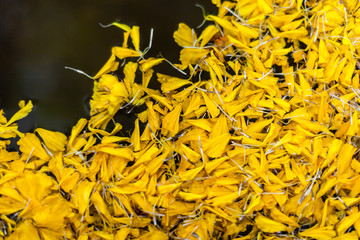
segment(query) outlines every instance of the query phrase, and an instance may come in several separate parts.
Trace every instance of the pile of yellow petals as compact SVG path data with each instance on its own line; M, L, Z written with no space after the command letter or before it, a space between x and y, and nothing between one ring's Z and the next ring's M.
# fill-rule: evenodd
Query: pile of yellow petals
M205 25L198 29L192 29L181 22L174 34L175 42L182 47L178 64L173 64L164 58L145 58L148 49L140 50L139 27L112 23L124 32L124 45L112 47L112 56L94 78L94 91L91 101L91 119L80 119L73 128L70 136L40 128L31 133L22 133L17 130L16 121L26 116L32 109L32 103L21 101L19 110L9 121L0 113L0 233L4 239L109 239L348 239L360 239L360 206L359 103L360 2L352 0L307 0L245 0L229 1L211 0L218 8L218 15L205 15ZM146 106L146 110L136 115L135 128L129 133L121 133L122 124L114 120L115 114L124 108L128 113L139 106ZM179 77L156 73L154 66L164 64L179 71ZM11 141L17 141L20 152L7 150ZM159 90L149 88L149 81L157 81L162 85Z

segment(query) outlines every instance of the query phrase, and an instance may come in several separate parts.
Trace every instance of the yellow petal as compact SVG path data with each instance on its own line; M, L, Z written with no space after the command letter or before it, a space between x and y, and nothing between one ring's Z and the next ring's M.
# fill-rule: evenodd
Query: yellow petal
M237 36L237 33L238 35L240 31L230 22L229 21L218 17L213 15L207 16L207 18L214 21L218 24L231 35L233 36Z
M157 191L158 189L159 194L163 195L164 194L169 193L173 191L179 187L183 183L176 183L172 184L162 185L157 186Z
M5 198L4 196L0 198L0 213L6 215L12 214L23 209L25 209L24 208L26 204L21 202L16 201L13 199L6 197Z
M182 47L185 46L193 46L194 43L197 38L195 32L191 29L185 24L184 23L180 23L177 30L174 32L173 36L177 44Z
M182 110L182 104L178 104L174 109L163 118L162 125L162 132L165 136L166 135L170 134L170 136L175 136L179 131L179 122L180 114Z
M26 133L25 136L18 141L18 145L20 146L20 150L23 154L22 158L27 159L28 159L34 156L44 160L46 160L50 158L50 156L45 150L42 146L40 141L38 137L35 134L31 133Z
M89 209L90 197L92 191L95 184L94 182L90 182L86 180L85 180L81 182L77 185L75 197L76 195L77 206L81 215L85 215L84 214L87 209Z
M270 233L274 233L287 230L287 227L283 224L281 223L268 218L260 214L259 214L255 217L255 221L256 225L261 231Z
M230 158L226 156L224 157L218 158L211 161L207 163L206 162L205 169L208 174L209 174L213 171L224 162L228 159Z
M198 109L199 109L200 105L202 104L202 100L199 94L194 94L191 98L189 104L185 108L184 116L186 116L188 115L192 112Z
M127 25L116 22L113 22L112 25L120 28L126 32L130 32L131 30L131 28Z
M130 35L132 39L133 45L135 49L138 52L139 51L140 39L139 27L137 26L133 26L130 32Z
M182 172L178 174L181 180L184 181L189 181L195 178L198 173L203 169L203 166L201 166L190 170L188 170L184 172Z
M186 119L188 120L183 120L187 123L191 124L191 125L205 130L209 132L212 130L212 127L208 119Z
M201 157L201 155L200 154L196 152L192 149L183 144L181 144L180 147L179 151L180 153L185 155L189 161L190 160L193 163L197 162Z
M310 96L312 94L312 90L310 84L308 82L300 72L298 75L299 76L300 84L302 90L301 94L304 96Z
M223 211L221 208L215 207L204 206L203 209L206 209L212 212L225 219L230 221L231 222L236 222L235 218L234 218Z
M130 57L139 57L140 55L140 53L134 50L122 47L113 47L112 50L112 52L117 58L122 59Z
M98 150L100 152L108 153L108 154L124 158L130 160L130 161L133 160L133 153L131 149L129 148L121 148L103 147L99 147Z
M211 133L209 137L211 138L216 137L229 132L229 128L228 119L224 114L221 114L215 124L212 128Z
M64 151L67 138L65 135L59 132L57 132L46 130L41 128L37 128L34 132L38 133L48 149L55 152L60 151Z
M77 123L72 129L71 134L68 141L68 146L71 146L71 148L75 139L83 129L87 123L87 120L85 118L81 118Z
M186 85L192 84L192 82L188 80L173 77L168 79L167 80L167 81L163 83L162 82L161 89L164 93L167 92L174 90L175 90Z
M165 58L149 58L145 60L141 60L139 63L140 63L140 70L143 72L145 72L157 65L161 63L164 59Z
M283 223L288 224L290 226L299 227L299 225L296 221L280 211L278 208L275 207L271 209L271 216L273 219L277 219Z
M213 25L208 25L203 31L199 37L198 41L200 42L200 47L204 47L211 39L215 34L219 32L219 29Z
M339 177L341 177L341 175L346 174L346 172L350 169L351 163L352 158L354 153L355 153L356 149L353 145L349 144L344 144L341 149L339 153L338 162L338 168L337 172Z
M206 196L201 194L189 193L180 191L179 193L178 193L180 197L186 201L195 201L201 199L205 197Z
M99 239L112 240L114 239L114 235L111 233L103 231L95 231L91 233L96 236L96 237L92 236L91 238L93 239L97 237L99 237L101 238Z
M14 122L19 120L25 117L32 111L33 105L31 100L30 99L26 105L24 100L23 102L23 100L19 102L19 104L20 110L14 114L12 118L4 125L7 126L8 126Z
M310 228L298 234L301 236L308 237L309 237L317 239L322 239L326 240L329 239L329 240L336 236L336 233L331 226L327 227L320 228L316 226L311 228Z
M136 158L136 163L135 161L134 167L139 166L137 165L143 164L152 160L160 153L160 149L158 148L157 148L156 144L152 144L148 149L144 149L144 150L137 154L134 154Z
M126 227L121 227L123 228L119 228L121 229L117 231L114 237L114 240L126 240L128 235L130 234L131 230L130 228Z
M105 64L93 78L96 79L100 77L104 74L115 71L118 69L119 64L116 60L115 54L112 54L111 56Z
M241 195L237 192L233 192L233 193L228 194L216 197L211 199L212 205L216 207L221 206L227 205L233 203L236 199L240 198Z
M123 71L124 71L125 78L124 76L124 81L128 94L129 92L129 98L131 98L137 93L134 93L134 89L135 73L137 69L138 65L139 64L132 62L128 62L125 66Z
M40 240L39 232L38 231L32 223L30 219L26 219L26 220L21 222L18 227L12 235L11 237L14 237L14 239L24 240L29 239L36 240Z
M91 202L95 205L95 208L105 217L108 222L111 221L111 215L105 202L98 191L96 191L92 194L91 198Z
M139 123L139 119L136 119L135 123L135 127L133 132L131 136L131 141L134 146L134 151L139 151L141 150L140 139L140 134Z
M203 92L201 92L203 98L207 107L208 111L209 111L212 118L213 118L217 117L220 113L220 111L217 106L213 101L213 100L208 97L210 96L208 96Z
M358 234L354 231L346 233L345 233L337 237L333 238L333 240L358 240L359 238L358 239Z
M341 235L340 236L345 233L346 230L350 227L357 221L360 219L360 212L356 213L355 213L349 216L347 216L340 221L336 227L336 232L337 230L338 235Z
M274 10L274 9L270 1L262 0L257 0L257 3L260 11L266 14L272 13Z
M180 53L180 60L185 69L189 64L196 65L194 64L199 64L201 60L205 58L205 57L209 52L210 51L209 49L201 48L183 48Z
M230 141L231 135L228 133L224 133L224 134L212 138L207 141L205 145L204 143L204 150L206 154L210 157L216 158L217 157L221 157L224 153L229 141Z

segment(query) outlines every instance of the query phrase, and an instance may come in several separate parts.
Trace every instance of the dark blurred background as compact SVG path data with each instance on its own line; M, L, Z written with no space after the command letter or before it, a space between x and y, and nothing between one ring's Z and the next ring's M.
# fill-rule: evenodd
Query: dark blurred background
M158 0L79 0L75 1L53 0L0 0L0 108L4 109L6 117L11 117L18 109L17 103L21 100L33 100L35 107L32 113L23 120L19 121L19 129L24 132L31 131L37 127L68 133L77 120L88 115L85 105L91 95L93 84L92 80L63 67L67 66L80 69L93 76L100 69L110 56L111 47L122 43L122 30L115 27L105 28L100 27L99 23L108 24L116 20L122 23L140 26L141 34L141 49L145 49L149 41L150 28L154 28L153 46L146 57L156 56L160 53L172 62L177 62L180 48L175 44L172 35L180 22L184 22L194 29L204 20L201 9L194 4L201 4L209 13L216 13L216 8L211 4L211 0L184 0L180 1Z

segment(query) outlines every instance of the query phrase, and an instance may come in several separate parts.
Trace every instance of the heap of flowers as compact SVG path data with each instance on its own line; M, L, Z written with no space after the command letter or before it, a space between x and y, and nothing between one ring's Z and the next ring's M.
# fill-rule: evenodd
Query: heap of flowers
M174 34L175 42L182 47L177 65L162 57L146 57L147 49L141 51L139 27L116 23L111 24L125 33L123 45L113 47L111 57L95 76L90 118L79 120L72 130L70 136L40 128L28 133L18 132L16 121L25 117L32 109L31 101L19 103L20 110L8 120L0 113L0 233L4 239L115 239L360 239L360 203L359 106L360 100L359 77L360 2L351 0L283 0L231 1L211 0L218 8L218 15L205 15L205 25L198 31L181 22ZM129 112L143 105L145 110L138 114L131 133L121 132L122 123L115 120L114 115L124 108ZM167 75L154 71L160 63L176 68L183 77ZM16 138L20 151L9 151L8 145ZM161 89L149 88L150 81L159 81Z

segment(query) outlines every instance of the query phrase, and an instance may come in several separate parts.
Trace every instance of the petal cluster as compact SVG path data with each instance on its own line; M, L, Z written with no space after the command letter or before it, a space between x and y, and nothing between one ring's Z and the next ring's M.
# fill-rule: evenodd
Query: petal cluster
M32 133L18 132L16 122L27 115L32 109L32 101L19 103L20 110L8 121L0 111L0 195L1 235L7 239L200 239L360 239L360 210L359 102L360 3L356 1L244 0L231 1L211 0L218 8L217 15L205 15L205 25L199 30L180 23L173 36L180 48L179 63L173 64L163 57L146 57L147 49L140 51L139 27L116 23L111 24L125 32L123 45L113 47L111 57L95 76L90 119L79 119L68 137L61 133L38 128ZM137 114L133 129L129 132L121 132L122 124L113 118L121 109L132 115L132 110L143 105L145 110ZM183 76L168 75L155 71L159 63L176 68ZM20 151L8 150L12 140L17 142ZM158 81L160 89L149 88L149 81Z

